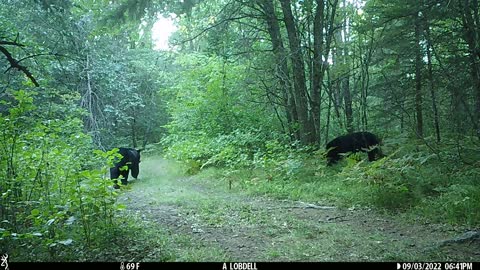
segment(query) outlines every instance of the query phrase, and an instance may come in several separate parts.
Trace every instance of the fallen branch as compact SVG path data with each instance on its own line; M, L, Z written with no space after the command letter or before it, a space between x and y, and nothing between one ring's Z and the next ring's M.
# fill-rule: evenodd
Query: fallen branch
M468 231L463 234L452 239L448 239L441 242L440 241L440 246L442 246L452 244L461 244L468 243L479 242L480 240L480 232L478 231Z

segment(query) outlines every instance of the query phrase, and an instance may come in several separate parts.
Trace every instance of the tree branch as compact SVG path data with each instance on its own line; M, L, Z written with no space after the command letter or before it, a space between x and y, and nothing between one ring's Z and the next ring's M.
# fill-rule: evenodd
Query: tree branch
M39 85L35 78L34 78L32 74L26 67L19 64L19 61L15 60L7 49L2 46L0 46L0 52L2 52L5 56L10 64L10 67L4 72L6 73L9 69L14 68L15 68L23 72L31 81L36 87L39 87ZM14 42L8 42L9 43L8 45L24 46ZM1 41L0 44L5 44L5 41Z
M11 45L21 47L25 47L25 45L15 42L5 41L4 40L0 40L0 45Z

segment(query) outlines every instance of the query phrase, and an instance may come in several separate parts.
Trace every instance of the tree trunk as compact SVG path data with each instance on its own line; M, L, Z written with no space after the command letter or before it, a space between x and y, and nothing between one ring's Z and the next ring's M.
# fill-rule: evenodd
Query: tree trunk
M317 6L314 19L313 28L314 41L313 48L313 66L312 68L313 72L312 81L311 96L311 100L312 114L316 132L318 136L318 140L320 141L320 123L321 101L321 97L322 83L324 71L323 64L324 63L322 58L324 42L323 32L324 26L324 0L316 0Z
M274 6L272 0L271 0L261 2L260 7L264 12L266 16L266 22L268 27L268 31L272 41L272 46L276 64L276 74L279 81L283 96L288 129L290 138L298 141L300 138L299 130L294 127L298 120L296 104L293 94L292 87L290 83L290 74L286 60L288 58L282 41L280 28L278 20L275 14Z
M434 81L431 54L431 50L432 46L430 36L430 31L429 27L428 20L426 20L425 25L425 36L427 44L427 56L428 74L428 78L430 85L430 91L432 102L432 108L434 115L434 125L437 142L440 142L441 138L440 136L439 121L436 99Z
M330 73L328 68L326 71L328 86L327 92L329 96L328 103L326 124L325 139L325 144L327 144L329 140L328 141L329 137L330 122L331 116L331 109L333 100L331 97L332 87Z
M136 117L135 108L132 108L132 117L131 130L132 142L132 146L133 148L137 148L137 140L136 123Z
M359 35L360 41L359 46L360 84L360 90L361 96L360 100L361 110L360 116L362 129L364 130L368 130L368 119L367 117L368 105L367 101L369 84L369 69L374 49L374 31L372 31L371 36L365 49L366 49L364 53L362 48L364 41L363 36Z
M421 28L421 23L420 12L417 12L415 18L415 101L416 123L416 132L418 137L423 138L423 123L422 100L422 79L421 75L422 61L422 56L423 56L421 48L420 40Z
M336 117L337 121L336 122L340 128L341 129L343 129L343 122L341 119L340 113L341 105L341 84L339 78L337 78L330 73L330 70L328 70L328 76L329 88L327 92L332 103L333 109L333 117ZM338 52L332 54L332 60L334 66L338 61L337 62L338 56Z
M300 138L302 143L307 145L315 143L316 134L315 133L315 129L312 118L308 114L308 104L306 83L304 61L303 62L302 50L300 44L300 40L298 36L294 19L292 12L291 5L289 0L282 0L280 1L282 9L289 42L290 52L290 57L292 62L293 74L294 92L299 124Z
M344 73L341 80L344 102L345 108L346 124L346 128L348 133L353 133L353 118L352 103L352 99L350 91L350 75L349 71ZM343 35L340 36L341 44L341 55L342 63L346 70L350 71L349 50L347 42L347 37L350 35L347 31L347 15L345 10L343 21L342 30ZM346 6L346 0L343 0L343 5L345 9Z
M350 92L349 77L348 71L349 69L349 65L347 57L348 51L346 47L346 43L343 37L341 37L345 35L345 28L341 31L336 32L335 36L336 44L336 58L334 58L334 64L341 66L341 73L337 74L336 83L337 94L336 101L336 110L339 111L342 107L345 118L345 126L347 133L353 133L353 122L352 101ZM345 27L345 24L341 27Z
M472 84L474 90L475 104L474 114L472 123L477 136L480 138L480 40L479 35L480 23L478 1L476 0L458 0L462 8L462 20L465 36L464 36L469 49L469 56L471 72Z
M345 110L346 122L346 128L348 133L353 133L353 118L352 101L349 84L349 77L350 76L346 75L342 78L342 84L344 99Z
M99 135L100 127L97 118L97 113L100 114L98 108L95 97L97 96L94 90L94 81L91 76L91 72L90 68L91 64L90 56L87 54L85 61L85 75L86 73L85 81L85 85L86 89L84 94L80 102L81 107L87 110L88 114L84 119L84 129L88 132L92 134L92 137L95 144L101 147L102 146L101 139Z

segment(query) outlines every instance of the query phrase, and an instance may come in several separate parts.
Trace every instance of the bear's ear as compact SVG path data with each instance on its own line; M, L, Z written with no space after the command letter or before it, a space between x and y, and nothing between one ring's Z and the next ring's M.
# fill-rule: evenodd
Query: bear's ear
M137 149L138 154L139 153L145 149Z

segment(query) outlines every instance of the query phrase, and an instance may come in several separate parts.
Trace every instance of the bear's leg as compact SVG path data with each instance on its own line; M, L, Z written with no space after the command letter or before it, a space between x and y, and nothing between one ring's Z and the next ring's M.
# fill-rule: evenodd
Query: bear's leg
M110 168L110 177L111 179L115 179L119 177L120 176L120 172L118 168L117 167L114 167Z
M128 183L128 179L129 169L121 171L122 178L121 180L123 185L127 185Z
M119 189L121 187L118 185L118 181L116 178L113 182L113 186L115 189Z
M116 179L120 176L120 172L118 168L119 167L114 167L110 168L110 178L115 180L113 181L114 185L112 186L116 189L118 189L121 187L118 184L118 180Z
M128 153L129 165L129 169L131 169L131 173L133 178L137 179L139 172L140 154L140 150L133 149L129 149Z
M376 148L368 152L368 157L369 161L375 161L378 154L379 154L379 150Z
M132 164L131 171L132 176L136 179L137 179L139 172L139 164Z
M339 153L333 153L335 154L330 153L330 154L327 158L327 166L330 166L336 164L341 158L342 157L337 154Z

